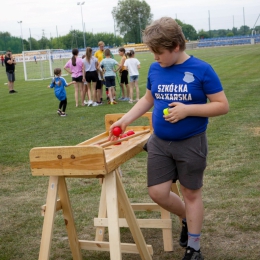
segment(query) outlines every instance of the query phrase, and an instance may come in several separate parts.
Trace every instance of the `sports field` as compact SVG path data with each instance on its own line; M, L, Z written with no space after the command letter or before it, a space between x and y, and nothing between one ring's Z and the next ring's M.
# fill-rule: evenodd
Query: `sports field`
M260 192L260 94L260 45L250 45L190 50L187 52L210 63L218 74L223 84L230 106L230 111L227 115L210 119L208 130L209 153L208 166L205 172L203 195L205 215L201 241L202 251L205 259L220 260L251 260L260 258L260 208L259 204ZM46 146L75 145L101 133L104 132L104 115L108 113L127 112L133 105L122 101L113 106L105 105L94 107L75 107L73 85L67 88L68 100L67 117L63 118L56 115L58 103L52 90L47 87L51 80L24 82L22 63L16 67L16 77L15 88L18 94L9 94L4 67L0 67L0 260L34 260L38 258L43 219L40 214L40 207L45 203L48 181L48 177L33 177L30 172L29 159L29 152L32 147ZM93 218L97 216L98 204L101 186L96 179L68 179L68 185L79 239L93 240L95 233ZM123 182L131 202L150 202L146 187L146 153L144 152L122 166ZM143 233L147 243L153 246L155 260L181 259L185 251L178 244L180 226L177 218L173 215L174 252L163 252L161 229L144 229ZM51 253L51 260L68 260L72 259L68 243L66 230L61 212L57 213L55 223ZM154 57L150 53L136 54L141 63L139 86L141 94L145 93L147 71ZM109 252L83 251L83 259L98 260L109 260ZM121 228L122 242L132 242L132 236L127 228ZM161 217L156 213L138 213L139 218ZM140 260L139 255L123 254L123 260ZM117 97L120 91L117 85Z

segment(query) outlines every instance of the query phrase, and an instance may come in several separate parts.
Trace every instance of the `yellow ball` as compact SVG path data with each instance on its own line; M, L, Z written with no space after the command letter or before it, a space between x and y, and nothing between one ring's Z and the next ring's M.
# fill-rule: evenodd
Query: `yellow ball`
M169 113L168 107L167 109L166 107L163 111L164 116L165 115L168 115Z

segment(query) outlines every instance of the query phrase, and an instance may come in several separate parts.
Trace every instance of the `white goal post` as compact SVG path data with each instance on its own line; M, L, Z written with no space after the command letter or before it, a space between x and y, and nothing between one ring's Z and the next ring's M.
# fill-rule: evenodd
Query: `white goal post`
M55 68L61 68L62 72L64 72L63 68L66 63L71 56L71 53L66 52L62 49L45 49L47 50L24 51L23 52L23 59L24 75L25 81L35 80L39 80L48 79L54 77L53 72ZM62 76L68 75L66 74L62 74Z

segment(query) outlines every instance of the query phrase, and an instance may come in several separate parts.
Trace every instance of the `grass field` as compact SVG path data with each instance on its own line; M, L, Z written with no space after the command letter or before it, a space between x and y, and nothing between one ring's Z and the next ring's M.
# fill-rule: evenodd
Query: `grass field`
M209 62L217 72L223 84L230 106L230 111L227 115L210 119L208 130L209 151L208 166L205 172L203 195L205 214L201 245L205 259L220 260L244 259L251 260L260 258L260 209L259 205L260 191L260 151L259 147L260 137L260 104L259 100L260 80L260 45L238 46L192 50L188 53ZM58 103L52 91L46 87L51 80L25 82L21 63L16 68L16 77L15 88L18 94L8 94L4 67L0 67L0 260L34 260L38 258L43 219L40 214L40 206L45 204L48 177L33 177L30 172L29 159L30 148L44 146L75 145L101 133L104 132L104 115L110 113L127 112L133 105L122 102L114 106L105 105L96 107L75 107L73 86L67 88L68 99L67 118L57 117L56 111ZM97 216L97 209L100 192L100 185L96 179L68 179L68 185L79 239L93 240L95 233L93 218ZM128 196L132 202L150 202L146 187L146 153L143 152L122 166L123 180ZM147 243L153 246L154 253L153 260L182 259L184 251L178 244L180 226L177 218L173 215L174 252L163 252L162 231L155 229L144 229L143 233ZM61 212L56 215L51 254L51 260L68 260L72 259L68 243L66 230ZM136 54L141 63L140 91L143 95L145 91L147 70L154 58L150 53ZM109 252L82 251L83 259L98 260L109 260ZM121 232L122 242L132 242L132 237L128 229L122 227ZM139 255L123 254L123 260L140 260ZM160 217L155 213L138 213L139 218ZM119 95L119 86L116 93Z

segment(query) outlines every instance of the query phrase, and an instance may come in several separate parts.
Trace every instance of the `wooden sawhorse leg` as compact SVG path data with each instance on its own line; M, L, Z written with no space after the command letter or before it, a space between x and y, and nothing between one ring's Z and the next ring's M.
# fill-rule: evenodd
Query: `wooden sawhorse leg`
M75 227L74 218L73 216L67 188L66 184L65 177L50 176L48 188L44 219L42 234L41 243L40 247L39 260L48 260L50 255L51 242L52 238L53 230L54 219L56 211L57 196L59 192L60 201L63 213L65 223L68 234L68 237L73 258L73 259L77 260L81 260L82 256L80 246L77 235Z

